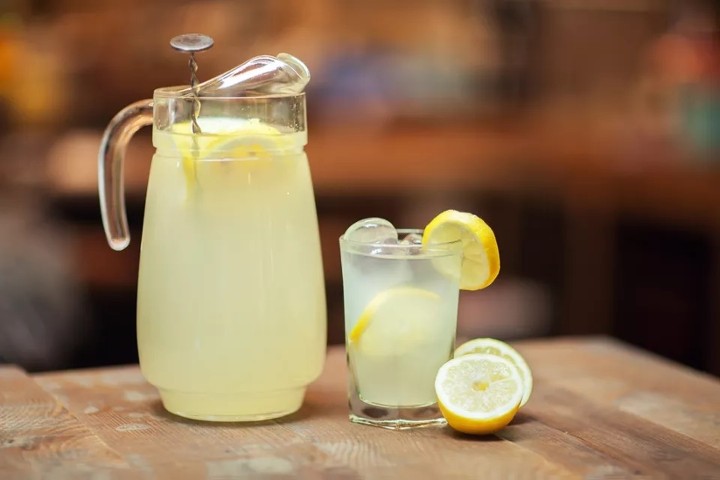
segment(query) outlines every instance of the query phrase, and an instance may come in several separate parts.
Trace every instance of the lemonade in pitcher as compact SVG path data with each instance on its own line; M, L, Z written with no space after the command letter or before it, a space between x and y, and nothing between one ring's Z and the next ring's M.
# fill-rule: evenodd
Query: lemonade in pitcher
M297 411L302 402L306 386L319 375L324 361L326 341L325 297L317 220L310 172L306 155L305 98L301 91L308 78L297 58L260 57L198 87L196 97L185 88L163 88L156 90L152 103L139 109L152 112L154 154L147 192L139 271L137 333L141 369L147 380L158 388L165 408L174 413L191 418L226 421L271 419ZM122 247L125 237L113 234L113 227L123 227L123 210L111 206L104 212L109 241ZM116 180L100 173L107 182L103 206L117 198Z
M138 346L144 375L159 388L170 411L266 409L276 400L264 394L256 398L246 392L256 389L278 393L278 406L271 409L281 411L283 392L289 386L304 385L318 375L325 347L323 282L313 194L307 160L302 150L305 135L296 133L281 135L276 129L258 122L217 118L202 122L203 131L217 131L219 135L201 135L200 156L195 159L187 143L192 141L189 124L179 124L170 132L154 131L154 141L157 151L153 159L147 196L139 281L138 312ZM228 392L228 396L186 394L187 385L200 392Z

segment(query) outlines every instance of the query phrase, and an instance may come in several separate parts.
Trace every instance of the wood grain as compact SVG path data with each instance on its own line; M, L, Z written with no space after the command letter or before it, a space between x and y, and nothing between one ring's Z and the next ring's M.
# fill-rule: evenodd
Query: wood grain
M291 478L313 474L323 476L355 478L391 478L398 469L397 459L403 458L402 473L415 478L439 478L445 475L461 475L469 469L480 471L492 465L503 475L532 474L534 478L570 478L561 466L548 465L542 456L526 452L511 443L494 440L483 442L485 448L477 449L478 443L443 430L440 438L437 430L398 433L351 424L347 419L345 384L344 352L336 349L330 352L325 372L309 392L304 406L298 413L284 420L251 424L205 424L175 417L163 410L155 390L145 382L136 367L44 375L37 378L40 384L62 395L68 409L101 438L124 455L131 465L153 475L215 478L225 475L268 475Z
M528 360L537 380L532 399L511 425L492 437L469 437L443 427L397 432L356 425L348 422L345 388L345 360L342 348L331 348L323 375L311 386L301 411L285 419L249 424L209 424L181 419L164 411L154 388L147 384L135 366L35 375L32 380L19 370L1 371L4 387L12 381L13 401L4 395L0 412L7 412L12 404L26 412L15 418L13 438L34 438L39 448L32 455L2 452L2 465L10 465L14 473L68 472L69 466L45 461L70 455L111 472L111 478L131 471L133 478L308 478L312 479L439 478L561 478L718 478L720 467L719 417L720 381L679 366L606 338L544 340L518 343L518 348ZM49 418L65 417L73 442L60 441L48 433ZM37 403L45 405L44 409L31 409Z
M84 478L96 475L100 471L113 471L116 477L132 473L124 470L128 467L122 457L111 449L65 409L54 397L42 389L20 369L3 366L0 370L0 478Z
M538 382L575 393L588 402L604 404L683 434L716 448L720 448L720 395L717 378L682 366L607 338L589 341L571 340L558 340L551 342L530 342L520 346L520 350L527 358L531 366L538 362L543 368L532 369Z

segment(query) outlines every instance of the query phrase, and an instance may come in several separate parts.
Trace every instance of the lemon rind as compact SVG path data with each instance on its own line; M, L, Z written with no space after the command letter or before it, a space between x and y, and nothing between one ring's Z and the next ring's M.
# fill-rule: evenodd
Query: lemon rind
M481 218L474 214L452 210L447 210L439 214L428 223L423 234L423 245L429 245L439 241L444 241L462 239L464 254L460 286L461 290L468 290L472 291L486 288L496 280L500 270L500 256L495 235L491 227ZM468 255L474 247L471 243L477 245L482 254ZM476 268L466 268L468 263L477 264Z

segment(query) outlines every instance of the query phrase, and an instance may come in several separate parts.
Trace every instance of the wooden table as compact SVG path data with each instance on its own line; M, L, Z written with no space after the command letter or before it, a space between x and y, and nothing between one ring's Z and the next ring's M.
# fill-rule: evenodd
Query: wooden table
M533 369L537 383L532 398L511 425L494 436L470 438L443 427L399 432L351 424L346 418L344 350L331 347L325 371L309 390L303 409L287 419L250 424L209 424L185 420L164 412L154 388L145 382L136 366L49 373L29 376L15 367L0 367L0 479L29 478L144 478L309 478L314 479L439 478L720 478L720 381L603 337L595 338L566 338L523 342L516 344Z

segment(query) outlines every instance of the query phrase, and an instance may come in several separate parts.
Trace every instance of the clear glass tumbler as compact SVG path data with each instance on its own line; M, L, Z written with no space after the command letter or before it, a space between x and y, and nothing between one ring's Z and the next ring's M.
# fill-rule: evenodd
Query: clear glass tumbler
M401 429L446 423L436 405L434 382L438 370L452 355L456 333L460 270L462 261L462 245L461 241L425 246L407 241L396 244L364 243L350 240L342 236L340 240L344 295L346 343L349 375L348 389L351 422L396 429ZM400 238L407 236L421 238L422 230L399 230Z

